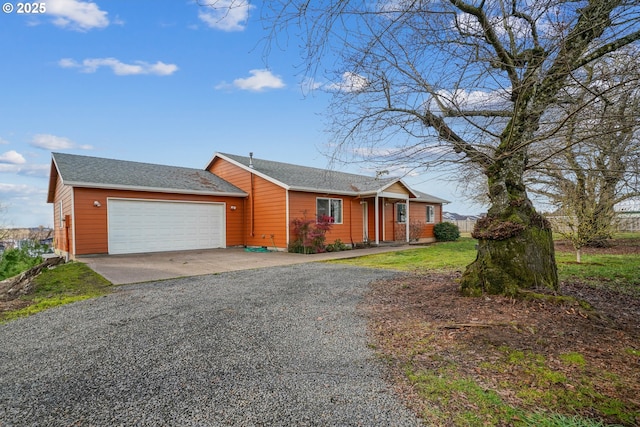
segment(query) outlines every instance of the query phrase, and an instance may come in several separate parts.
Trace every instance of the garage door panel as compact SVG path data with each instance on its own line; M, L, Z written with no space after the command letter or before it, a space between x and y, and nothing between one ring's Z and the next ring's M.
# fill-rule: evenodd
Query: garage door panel
M197 249L219 248L225 246L225 228L224 205L215 203L199 203L111 199L108 203L109 233L109 253L115 254Z

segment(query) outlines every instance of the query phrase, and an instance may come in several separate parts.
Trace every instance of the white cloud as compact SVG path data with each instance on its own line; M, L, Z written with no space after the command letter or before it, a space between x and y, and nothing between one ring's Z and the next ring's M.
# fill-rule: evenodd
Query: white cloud
M20 154L14 150L11 150L6 152L2 154L0 154L0 163L6 163L16 165L27 163L24 157Z
M343 72L342 79L339 83L335 83L327 85L326 88L330 90L335 90L347 92L359 92L365 89L369 84L368 80L364 77L356 73L350 72Z
M95 28L104 28L108 26L110 22L107 16L107 12L101 10L97 4L92 2L77 0L48 0L46 4L46 13L54 16L54 24L63 28L69 28L81 31L86 31Z
M38 148L49 150L64 150L75 149L90 150L94 148L89 145L83 145L77 144L69 139L64 137L61 137L49 134L37 134L32 138L31 145Z
M50 164L29 164L31 165L26 165L18 171L19 175L29 176L34 177L42 177L46 178L49 177L50 171Z
M11 164L0 163L0 173L18 173L21 171L21 167L19 165Z
M256 69L248 71L252 77L234 79L232 86L226 83L222 83L215 88L220 89L234 87L243 90L255 91L258 92L267 89L279 89L285 87L285 84L280 77L275 75L270 71L266 69Z
M24 176L43 178L48 178L50 171L50 165L46 164L12 164L0 163L0 173L5 173Z
M101 67L106 67L111 68L114 74L121 76L128 75L158 75L163 76L170 75L178 70L178 66L174 64L169 64L159 61L153 64L142 61L136 61L132 64L127 64L122 62L115 58L92 58L84 59L81 63L69 58L64 58L58 61L58 65L63 68L79 68L81 72L88 73L94 73Z
M211 28L229 32L236 31L243 31L246 27L246 23L248 19L250 10L254 7L246 0L217 0L214 5L209 6L207 9L200 9L198 13L199 19L207 24Z
M0 145L5 145L9 144L9 141L6 140L1 137L0 138Z
M25 184L14 184L0 183L0 194L17 194L22 195L37 194L42 192L42 190Z
M451 107L457 106L458 108L471 109L486 109L504 107L510 100L509 90L503 89L492 91L487 91L458 89L454 91L442 90L438 92L439 98Z

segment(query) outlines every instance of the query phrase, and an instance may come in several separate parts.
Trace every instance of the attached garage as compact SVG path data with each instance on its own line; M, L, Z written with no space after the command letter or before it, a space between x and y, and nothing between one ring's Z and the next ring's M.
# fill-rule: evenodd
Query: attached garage
M54 244L57 254L71 258L97 254L122 254L218 248L244 245L245 201L248 194L234 185L206 170L100 158L59 153L53 153L48 198L54 209Z
M109 254L118 254L202 249L221 248L226 246L225 231L225 205L221 203L198 203L174 201L116 199L108 199L107 207L108 217Z

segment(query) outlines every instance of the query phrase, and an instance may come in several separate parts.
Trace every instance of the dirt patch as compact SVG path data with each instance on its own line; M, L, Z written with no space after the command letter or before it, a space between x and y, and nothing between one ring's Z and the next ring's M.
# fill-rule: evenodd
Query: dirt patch
M406 378L406 370L437 372L447 369L459 378L470 378L486 390L494 390L506 404L529 411L542 410L600 419L605 422L640 425L640 299L637 295L621 294L612 289L594 288L578 281L562 283L560 290L563 297L549 301L540 298L518 299L498 296L464 297L459 294L459 272L409 275L375 283L365 303L375 347L389 361L396 375L398 388L410 405L420 412L428 405L439 404L422 396ZM454 397L439 410L446 412L451 407L476 409L462 395L456 403ZM598 253L636 253L638 248L616 245L606 249L598 248ZM580 400L583 393L588 393L590 401Z

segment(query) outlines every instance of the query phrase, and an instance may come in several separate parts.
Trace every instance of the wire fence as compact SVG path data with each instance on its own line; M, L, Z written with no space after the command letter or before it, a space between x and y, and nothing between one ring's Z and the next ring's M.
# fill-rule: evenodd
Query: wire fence
M616 219L617 232L640 232L640 214L628 214L619 214ZM550 221L555 232L569 232L570 228L567 224L570 218L565 216L547 216L546 218Z
M640 214L620 214L617 218L617 232L640 232ZM550 221L555 232L565 231L569 231L566 221L567 217L557 216L547 216L547 219ZM446 220L458 226L461 233L471 233L475 226L477 220L466 219L468 220Z

